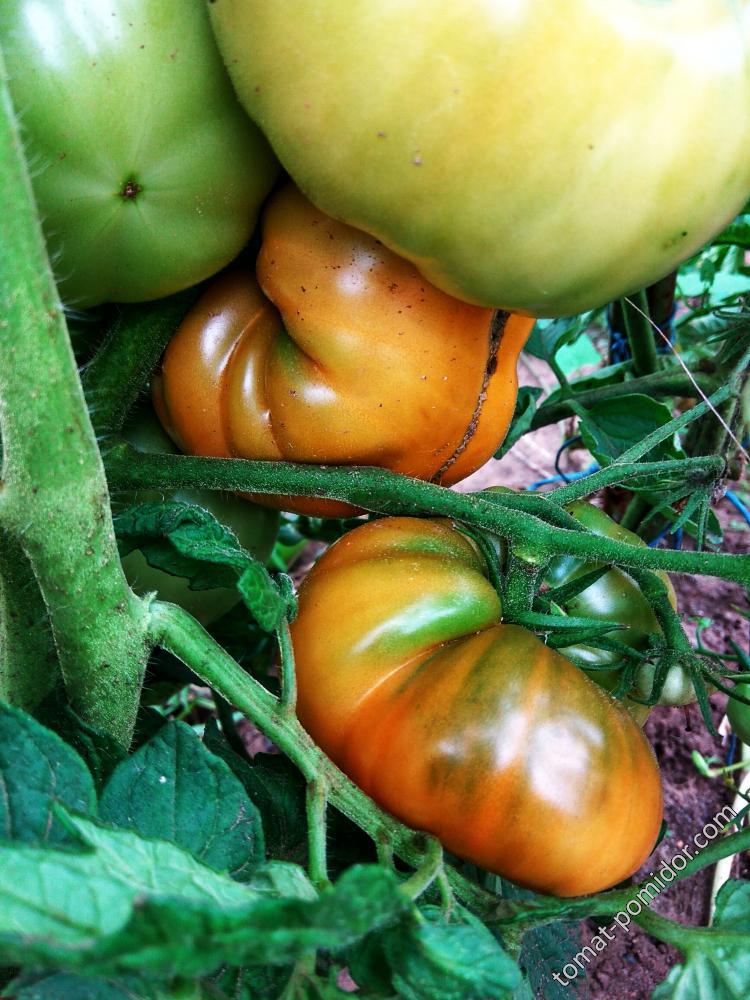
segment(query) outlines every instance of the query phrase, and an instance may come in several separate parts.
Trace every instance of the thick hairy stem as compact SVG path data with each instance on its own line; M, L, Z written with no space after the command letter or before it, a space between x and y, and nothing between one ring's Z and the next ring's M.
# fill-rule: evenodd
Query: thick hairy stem
M313 742L294 716L285 711L279 700L248 674L215 641L191 615L176 606L154 601L150 608L152 641L175 655L206 683L247 716L296 766L320 797L312 801L308 797L308 816L322 807L324 791L328 802L370 835L377 844L387 843L396 855L416 869L421 869L432 849L423 836L405 827L383 812L333 764ZM449 867L447 873L453 890L459 899L476 911L486 915L495 909L499 901ZM317 854L318 864L322 868L321 854ZM316 850L322 849L320 842L316 841Z
M32 713L52 691L58 678L59 668L45 605L31 566L25 554L16 540L0 532L0 699Z
M120 490L149 489L202 488L273 494L325 497L344 501L377 513L407 516L441 515L511 539L516 545L533 546L541 562L558 554L570 554L591 562L607 562L653 570L715 576L750 586L750 556L646 548L548 524L537 517L515 510L512 496L507 505L502 494L495 494L491 502L477 494L459 494L449 489L379 469L355 467L340 468L174 455L159 456L140 453L126 445L119 445L106 455L110 482Z
M122 307L122 311L104 343L83 374L82 382L96 432L106 434L119 431L122 427L126 416L155 367L161 354L187 311L197 299L200 288L192 288L157 303Z
M86 407L36 213L17 128L0 61L0 203L3 207L3 244L0 260L0 409L4 459L0 515L1 528L21 546L33 567L50 619L65 684L75 711L90 724L127 745L134 723L147 651L145 639L146 611L128 588L119 562L108 503L106 479Z

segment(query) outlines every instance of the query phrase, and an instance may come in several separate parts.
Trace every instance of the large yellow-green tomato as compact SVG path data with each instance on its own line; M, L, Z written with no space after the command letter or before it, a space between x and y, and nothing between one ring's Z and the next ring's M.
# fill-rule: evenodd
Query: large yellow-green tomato
M85 307L107 300L134 301L157 298L189 286L216 272L235 256L252 233L258 208L276 174L275 160L263 136L249 120L236 99L216 48L202 0L0 0L0 39L49 252L64 302Z
M696 250L740 208L750 189L750 4L742 0L320 0L216 0L209 7L219 45L242 102L267 135L281 161L308 197L326 213L367 231L410 260L437 286L468 301L543 316L573 314L652 283Z

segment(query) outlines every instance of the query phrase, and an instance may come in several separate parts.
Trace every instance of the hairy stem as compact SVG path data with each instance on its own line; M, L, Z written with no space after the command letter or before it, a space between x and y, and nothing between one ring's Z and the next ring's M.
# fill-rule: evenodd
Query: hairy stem
M68 695L75 710L88 723L127 745L134 725L146 656L145 611L128 587L119 563L108 502L107 485L45 249L0 56L0 203L3 207L3 246L0 255L0 419L4 451L3 488L0 498L0 526L17 542L33 567L49 616Z
M716 480L724 469L725 463L722 457L715 455L687 459L669 460L661 462L643 462L636 464L629 464L627 468L618 461L597 472L553 490L548 496L557 504L566 505L578 499L589 496L607 486L624 483L632 479L651 475L660 477L675 473L684 478L685 483L696 486ZM640 514L637 521L634 516L625 523L625 519L621 522L624 527L630 527L631 519L636 521L636 528L642 515L642 509L639 504Z
M84 372L82 382L95 430L100 434L116 432L122 428L126 416L155 367L161 354L187 311L197 299L201 288L192 288L155 303L121 307L122 311L102 346Z
M306 811L308 830L309 860L308 864L310 877L314 887L320 891L330 885L327 867L327 793L325 779L317 778L307 783L306 794Z
M750 556L646 548L593 535L584 531L553 526L532 515L516 510L513 497L506 503L503 494L494 494L491 501L478 494L458 494L452 490L380 469L359 467L330 467L173 455L149 455L122 444L107 453L107 466L111 483L120 490L144 489L206 488L273 494L314 496L341 500L377 513L406 516L438 515L452 518L513 540L514 544L533 545L541 562L557 554L570 554L591 562L608 562L647 569L715 576L750 586ZM626 476L638 465L619 467Z
M10 703L32 713L56 685L59 668L46 608L31 566L21 547L15 539L0 532L0 700Z

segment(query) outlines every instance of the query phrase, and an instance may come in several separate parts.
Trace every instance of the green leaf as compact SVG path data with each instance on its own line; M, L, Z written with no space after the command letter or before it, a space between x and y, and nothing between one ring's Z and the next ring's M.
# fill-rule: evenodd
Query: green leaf
M750 217L746 216L740 216L718 235L713 242L720 245L724 244L728 244L741 247L746 250L750 250Z
M508 996L520 983L521 977L518 968L483 924L464 910L458 910L462 921L447 923L442 913L434 907L424 910L425 921L411 926L408 931L391 932L385 940L385 953L393 971L393 985L398 996L408 1000L499 1000Z
M718 893L714 923L711 929L692 936L686 933L685 962L672 968L668 978L653 992L653 1000L704 1000L709 997L713 1000L733 1000L750 995L750 881L728 880Z
M631 366L630 363L620 363L602 368L592 373L569 383L569 387L575 394L590 390L595 390L609 385L618 384L624 381L625 374L629 372ZM563 388L557 388L544 399L544 405L560 402L564 397Z
M581 946L581 923L574 921L558 920L532 929L523 935L521 951L518 961L522 970L528 978L530 987L526 992L519 990L514 1000L537 998L541 1000L584 1000L589 992L585 977L581 975L567 985L554 979L554 973L559 972ZM503 880L502 885L502 898L521 902L539 900L539 895Z
M379 866L355 866L316 900L271 898L208 868L172 844L144 839L131 832L106 829L84 819L68 817L69 824L93 850L83 855L23 845L0 845L0 964L74 971L83 969L92 976L143 973L189 977L211 973L224 964L289 964L319 948L337 952L353 945L371 931L397 924L412 907L393 873Z
M159 1000L164 995L156 993L155 988L135 979L116 981L100 979L91 979L64 973L54 973L53 975L25 977L11 984L8 989L13 991L7 995L15 1000Z
M575 343L591 325L596 314L591 312L571 317L566 317L553 320L545 320L537 321L529 338L526 343L524 350L531 355L547 362L553 359L563 347ZM596 354L596 361L600 359Z
M134 549L141 549L149 564L173 575L189 578L191 589L198 590L234 586L241 571L252 558L245 551L232 531L220 523L210 512L195 504L174 501L167 503L149 503L133 506L115 516L114 521L120 555L124 556Z
M238 582L237 586L244 601L261 627L269 632L276 630L287 613L287 602L262 564L256 561L246 566Z
M318 895L305 870L300 866L292 863L272 860L255 869L248 881L248 886L261 894L277 897L311 900L316 899Z
M209 720L205 728L204 743L210 751L223 759L242 783L248 795L260 812L268 855L276 859L305 863L307 859L307 828L305 794L305 783L299 771L284 756L276 754L257 754L252 763L236 754L229 746L213 720Z
M511 424L503 443L494 456L497 459L502 458L524 434L530 430L532 421L536 411L536 403L543 391L540 387L523 386L518 391L515 409Z
M114 768L127 754L121 744L114 740L107 734L92 727L78 716L66 701L64 690L55 690L36 711L37 718L51 728L70 746L81 756L92 776L97 790L101 789Z
M732 879L725 882L717 895L714 922L714 927L743 933L750 934L750 881Z
M178 721L165 726L135 753L116 768L102 793L99 811L100 819L112 825L134 830L143 836L172 841L213 869L230 872L235 878L246 879L248 870L264 859L263 832L258 811L225 761L209 752L189 726Z
M125 555L136 548L141 549L149 564L173 575L187 578L191 590L237 587L246 604L264 630L273 631L294 604L279 590L263 564L250 555L241 545L235 534L201 506L182 502L165 503L150 503L131 507L114 517L120 555Z
M82 759L57 735L20 710L0 702L0 838L28 843L71 843L70 834L53 813L54 803L60 803L72 811L87 814L94 812L96 800L93 780Z
M631 394L624 396L600 401L588 408L580 420L580 428L584 444L600 464L607 465L651 433L671 421L672 415L668 406L642 394ZM667 439L644 456L643 461L653 461L663 458L681 458L685 455L675 444Z

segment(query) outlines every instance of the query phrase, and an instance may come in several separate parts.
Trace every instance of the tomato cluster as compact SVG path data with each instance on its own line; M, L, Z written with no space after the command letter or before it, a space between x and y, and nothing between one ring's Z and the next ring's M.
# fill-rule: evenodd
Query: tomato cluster
M750 6L727 0L645 3L640 0L482 0L371 2L364 0L219 0L206 8L200 0L2 0L0 38L58 287L67 306L153 299L213 278L168 345L152 385L154 406L170 440L144 411L126 427L125 437L142 450L290 462L379 467L450 487L481 466L499 447L513 418L517 392L516 362L537 316L571 315L640 288L672 270L733 216L750 190ZM556 653L525 628L502 623L501 601L477 546L448 521L390 518L360 526L331 547L306 577L292 629L298 676L300 719L320 745L375 801L409 824L432 833L461 857L539 891L570 895L607 888L633 873L653 845L661 819L661 790L654 756L631 715L644 721L655 669L648 656L661 637L657 617L632 576L614 566L555 609L569 616L620 623L607 637L643 655L627 698L610 695L621 676L618 652L580 642ZM184 489L172 498L202 505L231 527L251 554L267 559L279 516L240 497ZM238 600L235 590L194 591L133 552L122 563L134 589L177 601L208 624ZM361 513L349 505L321 498L257 496L259 504L325 517ZM592 533L636 545L644 543L590 504L577 502L567 511ZM558 589L601 567L564 555L547 566L544 587ZM695 700L690 677L674 666L658 700L671 705ZM279 170L277 155L289 175L265 203L258 259L240 258ZM750 739L747 707L734 700L728 714L740 737Z

